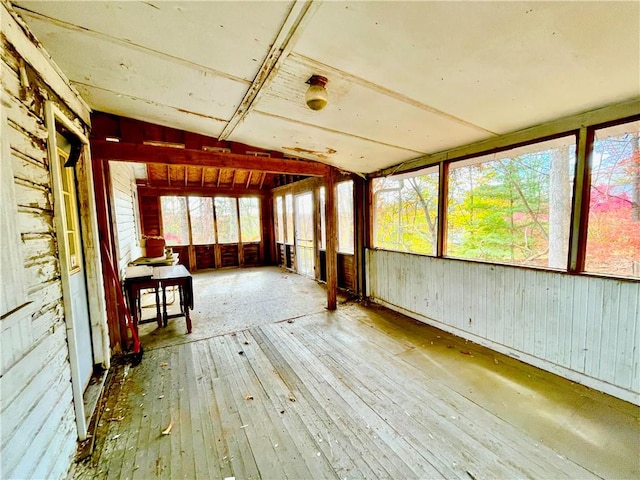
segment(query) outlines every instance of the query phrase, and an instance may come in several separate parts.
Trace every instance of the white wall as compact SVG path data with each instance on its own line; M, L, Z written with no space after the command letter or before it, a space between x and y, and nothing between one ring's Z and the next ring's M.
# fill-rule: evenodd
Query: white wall
M137 188L135 183L134 170L130 164L123 162L110 162L109 168L111 183L111 208L113 217L115 221L114 232L118 253L118 267L121 274L132 260L142 256L142 250L140 246L141 236L136 192Z
M52 188L47 153L47 131L44 118L45 96L55 101L79 126L83 124L72 111L80 111L80 118L88 121L89 111L51 64L46 56L9 12L5 3L0 3L3 40L0 65L1 90L0 143L2 174L2 233L0 249L12 252L8 259L3 252L2 283L3 294L0 313L0 478L61 478L65 476L76 450L77 433L62 292L61 277L54 223ZM20 79L21 67L29 82Z
M367 294L375 301L415 318L568 378L640 405L640 282L563 274L554 272L430 257L377 250L367 250Z

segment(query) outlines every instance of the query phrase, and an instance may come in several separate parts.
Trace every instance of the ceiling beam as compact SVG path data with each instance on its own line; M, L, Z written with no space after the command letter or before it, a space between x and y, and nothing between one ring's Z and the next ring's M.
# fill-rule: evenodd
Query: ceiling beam
M229 138L237 127L252 108L261 91L270 83L284 61L288 56L311 17L319 7L320 2L309 0L295 0L278 34L262 64L259 71L240 104L219 136L219 140L225 140Z
M204 187L198 187L194 186L186 188L182 186L178 187L165 185L166 186L156 185L138 185L138 196L153 195L166 196L179 195L196 195L209 196L218 193L223 193L228 195L237 196L255 195L262 196L267 195L269 191L260 190L255 188L251 189L223 187L216 188Z
M315 176L325 176L329 170L328 165L312 161L265 157L232 153L224 153L130 143L116 143L97 140L91 140L91 147L92 157L105 161L120 161L174 165L186 165L276 173Z

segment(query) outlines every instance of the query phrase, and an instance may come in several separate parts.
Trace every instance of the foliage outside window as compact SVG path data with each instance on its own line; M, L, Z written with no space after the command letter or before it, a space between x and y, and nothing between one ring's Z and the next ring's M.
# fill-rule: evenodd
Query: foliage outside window
M212 197L188 197L190 219L192 227L192 241L194 245L198 245L215 244L215 239L213 209Z
M640 120L612 127L596 130L591 159L590 195L586 251L585 252L585 271L622 276L640 277L640 151L639 142Z
M276 198L275 212L276 224L276 237L277 235L276 241L280 243L284 243L284 237L285 239L284 230L284 222L283 199L281 195Z
M241 234L241 241L244 243L255 242L259 242L261 239L260 224L260 205L258 197L242 197L238 199L239 205L240 228Z
M354 254L354 225L353 202L353 181L348 181L337 183L337 209L338 231L338 252L350 254Z
M448 183L447 250L447 256L512 264L567 269L568 244L575 156L575 136L568 136L450 164Z
M161 208L163 227L163 234L166 244L170 246L180 246L189 244L189 229L187 215L187 201L186 197L178 196L166 196L161 198Z
M238 219L236 199L229 197L215 197L214 201L215 205L215 210L218 241L220 243L237 243L239 239L238 236Z
M285 196L285 204L286 226L286 244L294 244L294 228L293 205L293 197L290 193Z
M406 252L435 255L437 247L438 184L439 175L437 166L411 174L377 178L373 180L374 210L374 230L373 247L378 248Z

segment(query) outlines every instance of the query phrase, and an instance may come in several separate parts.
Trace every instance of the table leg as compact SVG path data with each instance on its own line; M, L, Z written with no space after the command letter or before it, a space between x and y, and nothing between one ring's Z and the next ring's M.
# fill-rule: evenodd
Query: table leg
M167 305L166 298L166 286L162 284L163 306L163 321L164 327L167 327L168 323Z
M156 314L156 320L159 328L163 326L161 313L160 306L160 293L159 295L160 286L158 285L155 289Z

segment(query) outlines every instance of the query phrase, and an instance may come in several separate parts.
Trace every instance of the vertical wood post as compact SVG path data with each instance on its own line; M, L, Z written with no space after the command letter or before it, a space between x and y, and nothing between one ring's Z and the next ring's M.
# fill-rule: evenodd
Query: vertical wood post
M575 169L572 211L569 244L568 261L569 265L568 269L569 273L578 273L584 270L586 244L587 236L586 228L588 219L588 207L590 200L590 165L594 135L594 131L585 127L581 127L578 134L577 142L577 155Z
M239 202L240 198L236 197L235 202L236 208L235 208L237 220L238 247L238 266L243 267L245 262L244 257L244 249L242 237L240 217L240 211Z
M112 233L112 224L109 213L108 197L109 167L108 162L93 157L92 162L94 181L94 188L96 200L96 212L99 234L99 240L106 243L107 249L115 260ZM119 311L116 298L117 293L114 289L120 286L114 284L106 269L103 268L103 282L105 290L105 303L107 314L107 322L109 333L110 347L113 353L117 354L126 349L127 337L123 314ZM100 248L102 262L109 261Z
M263 262L267 264L273 263L275 256L275 223L273 220L273 204L272 197L262 196L259 201L260 203L260 224L261 240L259 248L259 262ZM268 259L265 258L266 252L268 252Z
M321 279L321 260L320 256L321 242L321 213L319 188L316 183L312 189L313 207L314 242L313 250L314 254L314 277L317 281Z
M195 247L193 243L192 229L190 212L189 203L189 197L184 195L186 209L188 232L188 237L189 243L187 247L187 252L189 268L192 271L197 271L197 264L196 260Z
M337 250L338 240L336 202L336 197L334 175L334 169L330 168L329 174L325 177L326 193L325 213L326 225L326 244L327 308L329 310L335 310L337 306Z
M448 195L448 187L449 163L445 162L440 162L439 167L439 178L438 201L437 233L436 256L439 257L443 257L446 253L447 221Z
M365 250L368 245L367 231L368 213L368 207L369 203L366 201L368 192L368 181L360 177L354 176L354 222L355 258L354 267L355 293L360 296L364 297L366 288L365 281Z

